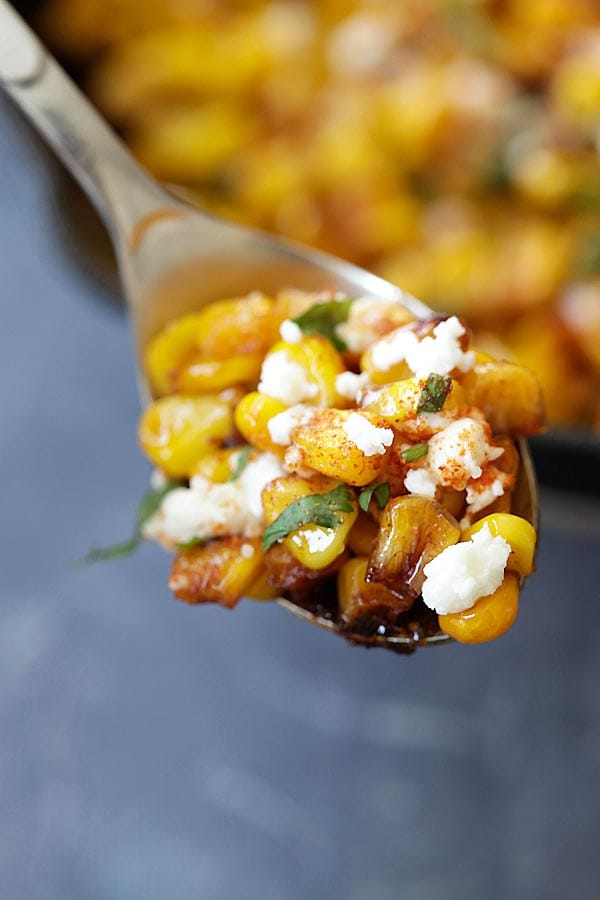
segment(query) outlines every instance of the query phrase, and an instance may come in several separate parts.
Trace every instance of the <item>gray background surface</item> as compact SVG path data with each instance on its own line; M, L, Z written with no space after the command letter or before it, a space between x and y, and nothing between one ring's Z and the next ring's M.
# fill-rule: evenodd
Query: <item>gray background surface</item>
M68 563L91 546L127 536L135 503L146 486L148 470L135 445L137 406L126 321L97 285L69 263L63 246L78 239L57 225L54 185L47 159L11 110L0 104L0 471L0 896L16 900L314 900L339 897L345 900L465 900L596 899L600 894L600 633L600 503L547 493L538 572L526 591L518 624L506 638L490 646L422 651L412 659L354 649L268 605L244 603L233 613L213 608L192 609L172 601L166 587L169 559L156 548L145 547L136 558L75 570Z

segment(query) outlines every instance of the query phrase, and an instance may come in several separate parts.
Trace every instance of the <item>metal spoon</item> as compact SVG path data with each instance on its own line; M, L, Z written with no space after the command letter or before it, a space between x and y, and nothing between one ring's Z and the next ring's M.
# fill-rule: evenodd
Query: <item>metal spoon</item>
M195 208L168 192L145 172L6 0L0 0L0 83L51 146L84 189L104 221L113 242L135 340L138 384L142 403L149 401L150 393L141 362L144 345L161 326L178 315L227 296L243 295L256 288L271 293L288 286L310 291L331 287L352 296L369 294L395 299L417 317L431 317L432 311L417 299L371 273L331 256L252 229L231 224ZM413 608L396 627L382 626L372 634L361 633L347 626L327 601L312 597L303 602L280 598L279 605L312 624L342 634L352 642L411 652L416 646L437 644L449 639L437 627L437 618L422 606ZM526 443L521 441L521 476L515 493L517 510L537 527L537 492L534 472Z

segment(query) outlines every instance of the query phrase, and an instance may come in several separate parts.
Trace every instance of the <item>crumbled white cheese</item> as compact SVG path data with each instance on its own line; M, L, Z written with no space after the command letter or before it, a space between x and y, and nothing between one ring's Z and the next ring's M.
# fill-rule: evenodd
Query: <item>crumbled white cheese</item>
M411 468L407 473L404 480L404 485L409 494L419 494L431 498L435 498L437 482L427 467Z
M253 546L247 543L243 543L240 548L240 554L243 558L247 559L251 559L254 555L255 551Z
M483 424L469 417L456 420L430 439L427 465L441 484L460 490L464 489L470 479L476 479L481 476L484 464L499 457L504 452L502 448L494 447L488 443L486 431Z
M406 360L407 354L419 344L418 339L412 330L410 326L403 326L387 335L372 345L371 350L371 363L378 371L387 371L395 365Z
M300 403L313 397L319 392L316 384L308 380L306 373L302 366L290 358L286 350L279 350L266 356L262 366L260 379L257 390L261 393L280 400L290 406Z
M404 360L417 378L424 378L431 374L447 375L455 369L466 372L473 368L475 361L474 351L462 351L459 338L464 335L465 330L457 317L453 316L439 323L433 328L433 336L426 336L420 340L409 325L393 332L373 345L371 355L373 365L380 371L385 371Z
M483 487L476 481L467 486L466 499L468 511L471 516L480 511L504 494L504 487L500 478L496 478L492 483Z
M380 337L382 321L389 318L390 314L397 313L398 301L370 296L366 296L357 299L351 304L347 320L335 326L335 333L346 345L349 351L360 355Z
M315 409L303 404L297 404L272 417L268 422L267 426L270 436L274 443L283 446L288 446L291 442L291 431L298 425L308 423L314 415Z
M280 326L280 336L283 341L293 344L299 343L302 339L303 334L298 324L289 319L285 319Z
M440 614L457 613L469 609L482 597L492 594L502 584L506 564L511 551L510 545L500 536L492 536L487 523L481 530L474 534L470 541L460 542L447 548L426 565L424 569L425 579L422 590L422 597L426 605Z
M374 425L361 414L352 412L343 424L343 429L346 435L353 444L367 456L382 455L392 443L394 436L392 429L385 427L378 427Z
M358 374L348 371L344 371L336 376L335 383L335 388L338 394L346 398L354 401L360 391L365 389L369 382L369 376L366 372Z
M273 454L264 453L249 462L237 481L224 483L214 483L201 476L193 476L189 488L178 488L166 494L159 509L145 525L143 531L145 537L155 539L168 546L187 543L193 539L233 535L259 536L264 531L264 525L261 493L267 483L285 474L278 460Z
M336 538L336 533L335 529L316 527L310 527L301 530L299 533L295 534L292 538L293 543L298 547L302 547L306 544L310 553L321 552L327 549Z

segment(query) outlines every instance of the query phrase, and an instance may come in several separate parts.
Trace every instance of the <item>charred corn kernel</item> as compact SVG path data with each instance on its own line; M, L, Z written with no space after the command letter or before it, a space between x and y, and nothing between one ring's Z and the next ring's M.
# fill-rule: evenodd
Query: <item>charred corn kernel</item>
M194 397L174 395L157 400L142 415L139 427L139 439L142 448L151 461L171 477L190 477L197 462L203 455L216 448L232 433L233 417L229 405L215 396Z
M178 318L168 325L148 343L144 356L145 369L156 394L162 396L171 393L175 390L175 380L180 370L186 363L198 350L202 332L203 313L194 313Z
M169 581L169 586L177 598L193 604L205 602L216 602L231 609L256 580L264 567L264 555L261 551L261 540L242 537L229 537L180 551L175 558Z
M519 578L514 572L507 572L501 585L493 594L479 599L473 607L460 613L454 613L439 616L439 624L442 631L459 642L471 644L487 642L501 636L511 627L517 617L519 598Z
M280 590L272 586L269 582L269 575L265 569L258 577L245 591L245 596L250 599L258 601L274 600L279 594Z
M307 388L302 397L293 402L305 402L320 407L335 406L342 407L348 405L349 401L337 392L335 384L337 375L341 374L345 369L341 356L327 339L319 335L304 336L297 344L280 341L273 345L265 360L265 367L263 371L263 381L260 388L264 393L269 394L271 379L269 371L270 363L279 353L287 363L298 368L303 374ZM277 383L272 386L276 391L281 385Z
M183 367L175 378L175 388L177 392L192 394L197 393L216 392L241 384L255 387L259 378L263 357L262 353L249 353L245 355L235 356L225 360L204 359L200 358Z
M325 409L317 411L310 421L295 428L293 446L286 454L286 466L296 468L309 467L325 475L352 485L363 486L375 480L384 469L390 452L393 435L385 420L366 411L358 413L350 410ZM363 444L368 452L362 449L357 442L365 433L369 442L373 439L373 445ZM355 434L354 425L359 425L359 435Z
M494 513L484 517L464 531L460 540L468 540L486 525L488 526L492 536L500 536L506 540L512 550L507 563L507 568L516 572L522 577L528 576L533 571L536 543L536 532L533 526L524 518L508 513Z
M302 565L310 569L323 569L330 565L344 550L347 536L357 516L358 508L355 501L352 512L340 512L336 513L341 523L334 528L328 528L313 524L305 525L283 538L282 544ZM295 500L313 495L327 493L339 485L337 481L321 477L307 479L294 475L287 477L276 479L265 487L262 493L262 501L266 521L269 525Z
M523 367L507 362L493 362L477 365L464 377L462 384L467 403L482 410L494 433L507 433L513 436L524 436L537 433L543 428L544 420L543 400L540 385L534 373Z
M268 429L268 424L271 418L287 409L286 405L281 401L257 392L251 392L244 397L236 407L234 417L236 427L246 440L255 447L261 450L275 453L281 456L284 448L280 445L274 443Z
M390 425L398 427L405 421L417 415L417 409L423 388L423 382L413 378L406 379L386 385L374 395L373 400L365 406L370 412L383 418ZM465 404L464 392L461 386L456 380L452 379L452 386L443 406L443 410L454 410Z
M194 466L192 474L201 476L214 483L224 483L230 480L235 472L237 467L243 459L242 454L246 454L249 448L247 447L235 447L219 449L208 453L199 459Z
M413 600L400 597L381 584L366 581L368 562L368 557L356 557L345 562L338 572L337 583L339 610L342 618L347 622L352 623L365 616L379 615L383 618L403 612L412 605Z
M379 527L376 521L368 514L360 510L358 516L349 533L347 543L350 550L358 556L369 556L373 549L379 532Z

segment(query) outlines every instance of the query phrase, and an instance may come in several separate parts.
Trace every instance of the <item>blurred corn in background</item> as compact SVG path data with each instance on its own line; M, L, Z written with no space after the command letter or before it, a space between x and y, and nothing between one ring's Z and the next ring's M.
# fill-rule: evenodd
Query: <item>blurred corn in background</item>
M95 0L45 0L34 9L34 23L55 52L72 68L94 101L124 136L138 158L159 178L191 189L198 201L220 214L303 240L369 267L439 308L461 314L476 326L480 346L534 368L542 380L551 422L600 426L600 6L593 0L406 0L399 5L376 0Z

